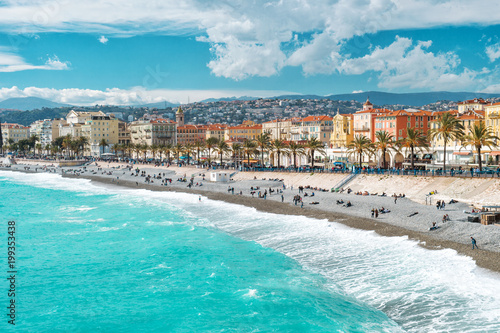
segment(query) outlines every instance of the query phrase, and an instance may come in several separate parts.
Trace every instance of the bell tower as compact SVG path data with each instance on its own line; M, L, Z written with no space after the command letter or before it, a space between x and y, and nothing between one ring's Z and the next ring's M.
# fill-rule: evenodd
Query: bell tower
M177 126L184 126L184 113L181 107L180 105L176 113L176 118Z

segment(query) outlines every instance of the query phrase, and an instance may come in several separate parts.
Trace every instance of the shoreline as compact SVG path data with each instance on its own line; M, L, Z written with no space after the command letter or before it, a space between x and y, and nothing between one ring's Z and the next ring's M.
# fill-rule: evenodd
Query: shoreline
M129 172L123 172L123 176L115 177L117 173L124 170L108 169L103 170L116 173L112 176L98 173L77 175L63 172L58 172L65 178L83 178L99 184L120 186L132 189L137 188L158 191L181 192L202 195L212 200L222 201L254 208L258 211L277 214L302 216L339 223L353 228L375 232L381 236L390 237L406 237L417 242L419 246L430 250L453 249L460 255L464 255L472 258L477 266L500 274L500 247L498 248L498 238L493 237L494 243L485 249L480 241L480 250L472 250L470 243L464 243L449 239L449 232L455 232L450 221L448 225L442 224L442 231L448 231L448 233L426 233L427 227L422 228L422 220L427 221L431 207L422 205L411 201L399 199L403 202L398 205L397 209L404 208L407 204L412 209L426 210L419 215L420 220L414 220L415 224L410 227L395 225L395 221L402 215L389 215L376 219L371 218L363 211L370 205L383 204L388 205L387 201L393 198L382 198L349 196L357 206L356 200L369 201L368 204L362 205L354 210L335 211L339 207L331 204L334 199L347 196L335 193L316 193L315 199L320 201L321 205L306 205L302 208L289 203L292 193L287 188L286 201L282 203L278 195L270 196L265 200L245 194L241 195L228 194L226 190L228 186L238 187L238 191L249 188L249 184L258 183L263 188L281 186L282 182L260 180L244 181L216 184L205 182L203 187L185 188L186 183L177 183L173 181L171 185L161 186L157 183L151 184L143 183L143 178L126 179ZM142 169L148 168L147 172L153 172L166 171L168 177L181 177L182 173L175 169L152 169L142 165ZM482 227L498 228L500 233L500 226L484 226L463 222L456 223L466 229L465 233L472 234L470 228L475 229ZM2 170L26 173L35 173L35 170L23 170L23 166L19 168L0 168ZM194 171L193 175L207 170L181 168L184 174ZM459 214L455 211L449 211L450 215L454 213Z
M118 185L113 179L93 176L85 176L63 175L63 177L70 178L84 178L100 184L111 185L133 189L145 189L153 191L160 191L179 192L202 195L212 200L222 201L254 208L258 211L283 215L287 215L304 216L316 219L325 219L331 222L340 223L349 227L362 230L373 231L382 236L389 237L398 237L405 236L412 240L417 241L419 246L430 250L453 249L460 255L470 256L475 262L477 266L500 274L500 253L481 249L472 251L471 246L451 241L441 240L417 231L410 230L387 223L366 218L357 217L347 214L328 212L315 207L314 209L305 209L285 203L246 197L245 196L233 195L198 189L199 190L168 187L161 187L145 184L135 185L132 181L120 180Z

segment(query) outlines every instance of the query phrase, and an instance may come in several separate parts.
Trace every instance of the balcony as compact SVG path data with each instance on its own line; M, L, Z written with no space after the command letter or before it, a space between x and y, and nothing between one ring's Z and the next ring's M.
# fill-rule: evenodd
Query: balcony
M492 112L488 114L489 118L495 119L500 118L500 113L498 112Z

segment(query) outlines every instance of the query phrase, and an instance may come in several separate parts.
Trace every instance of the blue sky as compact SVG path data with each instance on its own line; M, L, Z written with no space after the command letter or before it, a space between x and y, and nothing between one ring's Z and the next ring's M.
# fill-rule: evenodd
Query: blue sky
M500 92L500 13L496 0L353 0L209 1L193 0L163 1L94 1L46 0L0 1L0 98L34 96L72 104L130 104L156 102L165 100L184 103L212 97L245 96L264 97L287 93L324 95L374 90L393 92L454 91Z

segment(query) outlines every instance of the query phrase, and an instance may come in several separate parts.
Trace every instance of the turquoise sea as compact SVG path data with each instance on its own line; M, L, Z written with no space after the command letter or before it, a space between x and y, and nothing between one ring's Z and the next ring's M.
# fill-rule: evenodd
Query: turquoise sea
M0 215L3 234L0 249L3 259L7 252L7 221L16 220L16 261L18 272L16 280L16 327L9 325L4 314L0 323L0 331L33 332L404 332L500 332L500 276L478 268L470 258L460 256L451 250L429 251L402 237L383 238L371 232L351 229L339 224L302 217L261 213L251 208L215 201L184 193L156 192L101 186L84 179L65 179L53 174L28 174L0 171ZM8 284L3 277L0 292L1 308L6 309ZM7 277L7 263L4 259L0 271Z

